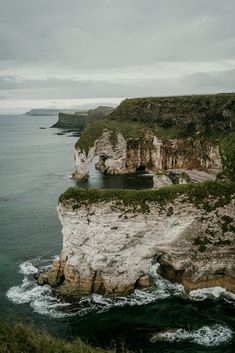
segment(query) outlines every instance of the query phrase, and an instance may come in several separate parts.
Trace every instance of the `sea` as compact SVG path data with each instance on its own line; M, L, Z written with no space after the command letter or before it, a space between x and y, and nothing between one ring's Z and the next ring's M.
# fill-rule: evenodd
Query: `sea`
M54 297L49 286L37 286L33 276L40 270L48 267L60 253L62 246L61 226L57 216L56 208L59 195L69 187L74 186L85 188L129 188L144 189L152 187L152 177L142 173L120 176L100 175L93 163L89 181L79 183L70 178L74 169L73 148L79 136L78 131L50 128L57 118L52 116L0 115L0 318L12 321L22 321L47 330L50 334L70 340L79 336L92 345L112 348L123 345L132 352L171 353L203 353L207 352L222 353L235 353L235 296L220 287L192 291L187 294L182 286L170 283L156 273L156 267L151 269L155 284L153 288L146 290L136 290L133 294L112 299L97 295L85 296L77 303L65 303Z

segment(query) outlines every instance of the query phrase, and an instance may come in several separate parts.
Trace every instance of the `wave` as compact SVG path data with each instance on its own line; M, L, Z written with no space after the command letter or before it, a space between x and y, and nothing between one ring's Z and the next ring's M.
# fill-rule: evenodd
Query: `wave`
M183 286L178 284L173 283L163 278L157 272L159 264L153 264L150 270L150 275L153 279L154 283L154 288L142 290L136 289L132 294L125 296L121 296L113 298L109 298L96 294L82 297L77 303L73 304L63 302L53 295L52 289L49 285L40 286L35 282L34 275L40 271L45 270L51 265L52 259L48 260L37 258L32 260L24 262L20 265L19 272L24 276L21 284L10 288L6 294L9 300L16 304L29 304L35 312L57 318L68 317L77 315L82 316L92 312L101 313L116 307L133 306L138 306L150 304L171 297L179 297L195 301L204 300L208 298L217 299L222 297L225 300L235 303L235 296L221 287L217 287L213 288L196 290L192 291L187 295ZM57 257L56 255L53 259L54 261Z
M208 299L223 299L227 302L231 303L235 305L235 294L232 293L227 291L225 288L218 286L215 287L205 288L193 290L192 289L189 293L189 299L196 301L202 301Z
M51 287L47 285L43 286L38 286L34 278L34 274L38 273L38 269L35 263L38 263L41 259L37 258L32 261L28 261L24 262L20 265L19 272L23 274L24 276L21 284L13 287L8 290L6 294L9 300L16 304L29 304L33 308L35 312L42 314L51 316L55 318L67 317L75 314L66 311L65 309L69 307L71 304L63 303L59 300L53 295ZM40 270L48 268L51 264L51 260L45 260L41 262Z
M156 342L160 340L165 340L169 342L176 342L187 341L201 345L209 347L222 345L227 343L231 341L233 336L233 331L228 327L217 324L212 326L204 326L197 330L192 331L188 331L184 329L180 329L173 331L160 332L152 336L150 340L152 342Z

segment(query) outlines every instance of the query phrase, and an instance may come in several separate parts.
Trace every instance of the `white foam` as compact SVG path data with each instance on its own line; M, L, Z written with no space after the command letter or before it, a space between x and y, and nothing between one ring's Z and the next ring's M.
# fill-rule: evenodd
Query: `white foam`
M153 265L152 265L150 269L149 273L154 282L155 286L154 291L158 295L159 299L163 299L170 296L183 296L186 294L183 285L177 284L178 283L173 283L163 278L158 272L160 265L161 264L157 263Z
M158 272L159 264L154 264L150 269L150 275L154 282L155 286L150 289L142 290L136 289L132 294L125 296L121 296L113 298L108 298L101 295L95 294L81 298L78 303L74 305L63 303L53 295L51 287L47 285L41 286L37 285L34 276L38 271L37 264L39 264L39 270L46 270L57 257L56 255L52 260L43 260L39 258L25 262L20 265L20 271L24 276L21 284L17 286L10 288L6 294L9 300L16 304L28 304L38 313L58 318L75 315L83 316L89 313L94 312L100 313L111 309L115 307L134 306L140 306L159 301L174 296L186 298L186 293L182 285L172 283L162 278ZM215 299L222 298L228 302L235 302L235 296L221 287L210 288L191 291L189 295L189 299L197 301L209 298Z
M38 286L33 276L38 273L38 269L34 266L33 262L39 261L38 257L32 261L26 261L20 265L20 271L24 276L21 284L13 287L8 290L6 294L9 300L16 304L29 304L33 308L35 312L42 314L51 316L55 318L66 317L74 315L75 314L68 310L64 311L71 306L69 303L63 303L54 296L53 295L50 285ZM51 263L47 265L47 261L44 261L42 268L47 268Z
M73 178L72 174L69 174L62 176L62 180L63 179L67 181L71 180Z
M38 269L33 265L31 261L27 261L21 264L20 265L20 273L24 274L25 275L31 275L31 274L33 275L37 273L38 273Z
M233 331L229 327L220 325L215 325L213 326L205 326L197 330L193 331L188 331L183 329L179 329L173 332L171 331L161 332L153 336L150 340L151 342L155 342L161 339L171 342L189 341L200 345L209 346L207 347L218 346L227 343L232 339L233 335Z
M21 285L10 288L6 294L9 299L14 303L16 304L20 304L31 303L34 299L47 293L48 293L49 289L48 286L35 286L31 283L29 282L27 278L24 278L22 283Z
M228 302L235 304L235 296L233 293L226 291L227 290L222 287L218 286L217 287L203 288L201 289L191 290L189 294L189 298L196 301L202 301L208 299L223 299L227 301Z

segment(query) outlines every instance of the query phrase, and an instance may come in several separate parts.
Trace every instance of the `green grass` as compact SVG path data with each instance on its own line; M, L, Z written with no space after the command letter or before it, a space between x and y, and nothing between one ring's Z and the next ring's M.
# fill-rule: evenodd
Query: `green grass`
M93 146L95 141L101 136L104 129L107 129L111 131L110 141L114 148L117 142L117 133L121 133L125 138L133 138L135 139L142 138L145 130L149 129L154 132L154 134L164 141L170 139L183 137L184 135L182 131L174 127L164 128L155 124L144 124L139 122L127 121L119 121L108 119L102 120L92 123L81 135L75 146L77 149L78 147L82 150L87 154L89 150L89 148Z
M235 93L228 93L226 94L202 95L181 96L163 97L150 97L126 99L117 107L111 115L111 119L138 121L144 123L156 123L164 127L170 127L175 126L182 129L187 133L192 133L206 131L222 131L230 126L230 121L234 119L235 109ZM230 112L233 116L232 118L227 115L223 115L225 110Z
M173 185L161 188L157 190L150 189L146 190L120 189L81 189L72 187L66 190L59 198L59 202L65 202L68 200L75 200L73 207L78 208L84 205L88 205L93 203L114 201L118 205L122 204L126 207L130 207L134 211L145 212L149 211L149 202L155 202L162 206L173 201L181 195L187 196L187 201L194 203L197 207L205 209L209 211L218 207L221 207L230 202L231 195L235 193L235 182L229 182L225 183L219 181L215 182L211 181L207 181L207 182L195 184L189 184Z
M0 321L0 353L100 353L109 352L98 348L91 347L83 342L78 338L71 342L66 341L61 339L50 336L46 331L40 331L37 329L35 329L28 325L18 323L16 324L12 324L5 321Z
M114 133L121 132L125 138L130 137L134 138L138 138L143 137L144 125L137 122L138 123L121 122L121 123L114 120L110 120L106 119L107 120L102 120L95 122L88 127L81 135L75 146L76 148L78 147L83 150L87 153L90 147L94 144L95 140L101 136L104 129L108 129ZM115 137L113 137L113 143L115 143Z

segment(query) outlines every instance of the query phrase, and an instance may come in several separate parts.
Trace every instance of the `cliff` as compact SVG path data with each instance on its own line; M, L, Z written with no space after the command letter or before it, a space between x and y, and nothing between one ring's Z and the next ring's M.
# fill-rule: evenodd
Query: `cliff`
M60 112L58 115L58 120L53 126L52 124L52 128L73 128L84 129L84 128L87 124L88 114L85 110L84 112L77 112L73 114L63 113Z
M58 115L58 113L63 111L65 113L71 113L71 114L75 112L75 109L31 109L31 110L26 112L25 115L36 116L45 116L54 115Z
M77 128L82 130L94 121L104 118L112 112L113 112L114 108L105 106L101 106L94 109L91 109L87 111L83 111L77 112L73 114L63 113L59 113L58 116L58 121L51 127L64 128Z
M163 188L159 190L86 190L69 188L60 198L58 208L59 218L63 227L63 247L60 257L47 272L39 275L38 280L40 284L48 283L54 287L57 294L75 300L84 294L97 293L108 295L120 295L132 292L136 288L150 287L151 283L150 267L155 263L160 263L159 271L168 279L181 283L188 289L217 286L224 286L227 290L235 292L235 183L207 182L202 184L178 185Z
M215 178L219 173L223 172L222 176L235 178L235 94L219 94L218 95L151 98L129 99L122 102L110 115L107 119L91 124L82 134L75 147L75 158L76 170L73 176L79 180L86 179L89 175L89 165L95 156L99 156L97 167L102 173L113 174L131 173L137 170L143 170L153 173L164 173L170 169L193 170L204 171Z
M235 182L235 139L235 94L219 94L220 95L132 99L123 101L107 118L91 123L82 134L75 147L75 156L76 170L73 176L79 180L89 178L89 166L95 156L100 156L96 166L102 173L113 174L131 173L140 170L153 173L154 187L159 190L93 190L69 189L59 198L58 213L62 225L63 241L63 248L60 256L46 273L38 274L38 284L49 283L58 295L74 300L85 294L98 293L109 295L121 295L132 292L136 288L151 287L151 269L153 264L158 264L158 270L165 278L181 283L188 289L217 286L222 286L235 293ZM164 186L172 183L177 185Z

